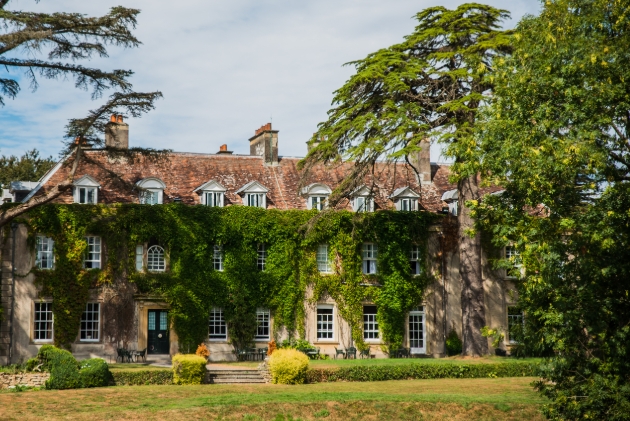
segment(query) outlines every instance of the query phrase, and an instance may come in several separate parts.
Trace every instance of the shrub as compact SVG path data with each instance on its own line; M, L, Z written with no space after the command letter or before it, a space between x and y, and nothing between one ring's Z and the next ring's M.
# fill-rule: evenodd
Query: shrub
M210 352L204 343L203 343L199 345L195 353L197 355L203 358L208 359L210 355Z
M205 381L207 359L193 354L177 354L172 358L173 382L175 384L187 385L196 384L201 384Z
M111 374L107 364L103 359L97 358L82 360L79 365L79 375L80 387L86 388L93 387L103 387L109 385L111 380Z
M70 389L80 387L79 364L70 352L50 345L43 345L38 352L38 358L42 363L45 370L50 372L50 377L45 384L45 389Z
M173 383L173 371L169 369L162 370L132 370L128 371L122 370L112 372L112 384L117 386L126 385L169 385Z
M268 346L267 355L269 356L277 349L277 345L275 340L272 339L269 343L268 341Z
M294 349L279 349L272 353L269 363L269 366L272 378L272 382L276 384L301 384L305 382L309 364L308 357L301 352Z
M122 385L169 385L173 383L173 373L171 369L166 369L162 370L131 370L127 371L123 370L117 370L112 372L112 381L111 385L121 386Z
M446 348L448 356L460 355L462 352L462 342L459 337L455 329L451 329L446 339Z
M37 357L33 357L33 358L28 359L24 365L25 370L29 372L33 371L37 366L41 364L39 359Z

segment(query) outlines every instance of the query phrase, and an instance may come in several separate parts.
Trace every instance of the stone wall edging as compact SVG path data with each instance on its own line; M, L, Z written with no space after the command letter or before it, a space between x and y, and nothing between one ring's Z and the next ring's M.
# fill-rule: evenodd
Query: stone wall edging
M39 373L19 373L15 374L5 373L0 373L0 389L4 389L21 385L19 386L39 387L44 386L45 382L50 378L50 373L44 372Z

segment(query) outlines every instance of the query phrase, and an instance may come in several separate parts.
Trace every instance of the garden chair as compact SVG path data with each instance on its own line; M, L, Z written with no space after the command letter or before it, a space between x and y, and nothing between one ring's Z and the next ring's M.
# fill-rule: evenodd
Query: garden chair
M335 359L337 359L337 356L341 354L344 359L346 356L346 354L344 350L340 349L337 349L335 346Z
M365 349L360 351L360 358L365 358L369 359L370 357L370 349L369 347Z
M306 352L306 353L309 358L312 359L319 359L320 352L320 348L318 347L310 349Z
M268 349L267 347L263 348L258 348L258 355L260 359L260 360L264 360L265 356L266 357Z
M121 363L124 363L125 358L127 358L129 362L129 354L127 350L123 348L118 348L117 351L117 355L116 361L117 363L119 357L121 359Z
M136 359L136 363L141 357L143 361L146 362L146 354L147 348L144 349L140 351L136 351L134 354L134 355Z
M355 347L351 347L347 349L346 354L346 358L350 359L350 355L351 357L352 355L355 360L357 357L357 350Z

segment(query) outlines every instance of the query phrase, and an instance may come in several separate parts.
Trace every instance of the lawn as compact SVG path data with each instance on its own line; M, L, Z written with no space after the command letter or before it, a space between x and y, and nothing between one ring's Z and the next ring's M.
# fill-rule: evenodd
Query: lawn
M533 378L502 378L498 379L460 379L414 380L356 383L333 383L293 386L271 385L137 386L128 386L60 391L36 391L0 393L0 420L48 420L65 419L97 421L110 419L143 420L167 420L172 421L196 419L227 420L271 420L276 421L301 420L374 420L378 419L397 420L543 420L538 411L543 400L530 387Z

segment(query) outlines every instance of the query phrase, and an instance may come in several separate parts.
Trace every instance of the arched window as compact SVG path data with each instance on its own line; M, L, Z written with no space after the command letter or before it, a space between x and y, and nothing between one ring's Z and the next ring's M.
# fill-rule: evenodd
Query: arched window
M155 245L148 248L147 254L147 270L150 271L159 271L157 272L165 271L165 264L164 249L159 246Z

